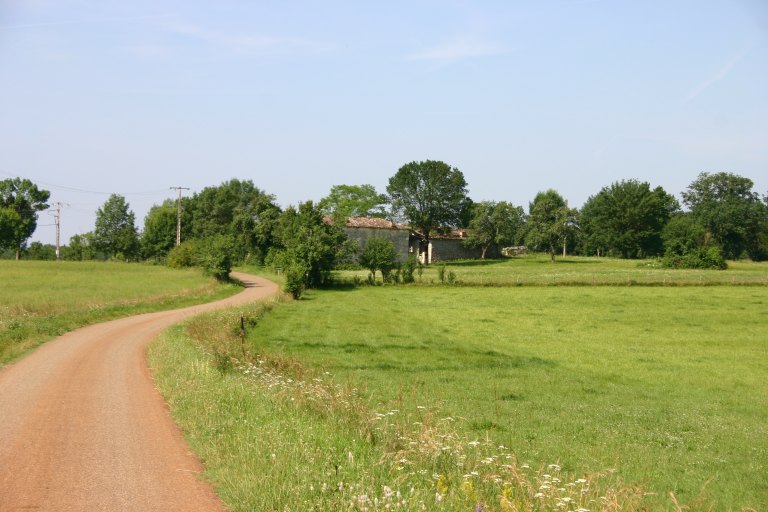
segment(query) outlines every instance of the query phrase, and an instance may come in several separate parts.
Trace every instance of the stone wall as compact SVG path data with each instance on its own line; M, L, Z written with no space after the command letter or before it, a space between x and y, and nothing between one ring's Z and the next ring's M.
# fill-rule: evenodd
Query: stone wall
M398 261L403 262L407 259L409 248L409 230L396 228L388 229L377 228L351 227L348 226L344 228L349 239L357 242L359 247L358 254L360 253L369 239L374 238L383 238L391 240L398 255Z

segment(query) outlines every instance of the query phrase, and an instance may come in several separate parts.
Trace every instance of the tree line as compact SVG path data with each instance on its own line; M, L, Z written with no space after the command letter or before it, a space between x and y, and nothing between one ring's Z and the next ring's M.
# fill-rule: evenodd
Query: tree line
M181 205L170 199L151 208L139 230L135 217L124 197L113 193L97 211L93 231L73 236L61 250L63 260L109 259L165 262L174 266L199 265L216 277L224 277L233 263L271 264L285 269L288 279L307 287L321 284L335 264L350 261L354 253L341 228L349 216L380 217L409 224L426 245L432 237L460 228L467 230L466 246L479 247L484 258L491 248L525 245L531 250L549 253L553 260L561 253L629 258L660 258L667 266L723 268L725 259L750 258L755 261L768 259L768 195L760 197L750 179L728 172L702 173L681 193L682 203L659 186L633 179L614 182L588 198L580 209L570 207L566 199L555 189L539 192L526 208L506 201L471 201L462 171L443 162L430 160L404 164L390 179L385 193L378 193L372 185L336 185L317 203L309 201L282 209L273 196L255 186L252 181L233 179L181 199ZM38 243L26 244L37 226L37 214L48 207L49 192L38 188L29 180L17 178L0 181L0 249L6 257L54 259L53 247ZM181 208L181 245L176 247L177 213Z

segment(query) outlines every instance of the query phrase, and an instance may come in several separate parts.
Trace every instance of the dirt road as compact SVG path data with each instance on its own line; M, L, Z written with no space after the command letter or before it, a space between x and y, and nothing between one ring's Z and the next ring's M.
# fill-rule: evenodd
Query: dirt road
M162 329L200 312L249 302L277 293L277 285L261 278L242 274L233 274L247 284L243 292L222 301L178 310L146 314L86 327L53 340L15 364L0 370L0 511L216 511L224 509L211 487L197 479L202 465L189 451L179 430L170 418L167 407L156 390L146 363L146 346Z

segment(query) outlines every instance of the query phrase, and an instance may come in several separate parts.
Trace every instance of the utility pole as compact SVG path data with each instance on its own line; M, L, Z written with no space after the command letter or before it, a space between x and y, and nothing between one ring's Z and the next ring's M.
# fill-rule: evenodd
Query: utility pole
M61 209L70 205L68 203L57 202L52 205L56 208L55 209L53 214L54 216L56 231L56 260L60 262L60 238L61 216Z
M179 246L181 242L181 208L182 190L191 190L187 187L183 187L177 186L179 187L171 187L169 189L178 190L177 211L177 225L176 246Z

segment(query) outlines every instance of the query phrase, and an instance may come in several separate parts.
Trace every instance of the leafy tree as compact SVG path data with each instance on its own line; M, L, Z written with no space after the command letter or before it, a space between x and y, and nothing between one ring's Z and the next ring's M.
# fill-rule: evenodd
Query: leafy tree
M27 250L28 257L33 260L56 260L56 246L49 244L43 244L40 242L32 242Z
M662 231L662 239L665 250L665 254L673 254L682 255L687 253L705 247L708 243L706 229L694 219L690 212L679 212L672 215L669 221Z
M107 258L112 258L129 260L134 259L138 256L139 248L138 234L135 225L135 217L124 197L113 193L104 204L97 210L95 228L93 234L94 247L104 253Z
M386 281L389 274L396 265L397 253L391 240L384 238L372 238L367 241L359 258L360 264L371 272L374 283L376 276L376 272L380 270L385 281Z
M229 234L234 241L235 247L234 258L238 261L244 261L250 253L261 263L269 247L273 245L273 233L280 215L280 208L274 203L274 196L268 194L255 187L251 180L243 181L233 179L216 187L207 187L187 201L183 202L185 214L189 216L189 222L192 238L204 239L219 234ZM183 228L188 221L183 214L182 223Z
M690 209L692 215L706 230L717 244L722 248L725 259L738 259L759 236L760 219L764 211L758 194L752 191L753 183L750 179L726 172L710 174L703 171L682 194L684 202Z
M463 174L456 168L452 168L445 162L428 160L420 162L411 162L402 166L390 180L387 188L394 215L408 220L413 228L421 233L424 238L424 244L428 245L431 234L460 225L468 204L467 185Z
M332 187L329 194L318 202L318 206L325 215L344 218L353 217L373 217L384 218L386 214L385 205L388 200L386 195L377 193L374 186L367 184L362 185L336 185Z
M82 261L94 259L96 256L96 251L93 244L93 234L89 232L81 235L77 233L71 237L68 244L62 248L62 259L72 261Z
M481 258L485 259L488 249L493 245L498 246L514 244L519 237L525 222L525 215L523 208L504 201L500 202L484 201L474 205L473 212L469 225L471 232L464 244L470 247L481 247Z
M558 247L565 245L567 241L575 232L577 211L568 207L566 200L555 190L551 189L544 192L539 192L529 206L528 232L526 237L528 245L538 249L542 249L549 253L554 262Z
M300 204L298 208L291 206L281 215L276 231L276 236L284 255L273 257L287 263L294 271L294 278L300 271L304 277L304 285L311 288L323 284L327 278L341 252L347 249L347 238L341 227L334 223L324 223L322 211L310 200Z
M176 243L177 219L177 207L173 200L168 199L160 205L154 205L150 210L144 220L144 228L141 238L141 251L143 258L161 258L166 256Z
M16 253L16 259L20 259L20 253L26 242L33 234L37 226L38 212L48 208L49 191L40 189L28 179L13 178L0 181L0 249L13 249Z
M629 180L617 182L604 188L597 194L589 198L582 208L580 216L580 227L589 246L599 250L605 250L625 258L638 258L661 255L663 247L661 233L671 214L679 208L678 201L659 186L652 190L647 182Z
M200 242L198 260L205 274L214 277L220 281L227 281L232 267L232 260L234 249L234 241L229 235L217 235Z

